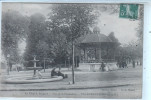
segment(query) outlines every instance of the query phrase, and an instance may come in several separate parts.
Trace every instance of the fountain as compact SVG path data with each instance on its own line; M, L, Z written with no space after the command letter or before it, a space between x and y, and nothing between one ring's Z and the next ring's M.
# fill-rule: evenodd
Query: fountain
M36 64L39 60L36 60L36 56L34 54L34 58L35 59L31 60L34 64L34 67L30 67L26 69L34 70L33 78L37 77L36 76L36 70L42 69L42 67L37 67Z
M14 84L23 84L36 83L49 82L62 80L63 78L64 77L60 76L52 78L49 76L46 78L42 78L40 79L36 77L36 70L42 69L42 67L37 67L36 64L39 60L36 60L36 56L33 57L35 58L31 61L34 63L34 67L30 67L27 69L34 70L33 75L33 77L29 77L23 76L19 77L21 76L16 77L12 77L6 78L3 80L3 83Z

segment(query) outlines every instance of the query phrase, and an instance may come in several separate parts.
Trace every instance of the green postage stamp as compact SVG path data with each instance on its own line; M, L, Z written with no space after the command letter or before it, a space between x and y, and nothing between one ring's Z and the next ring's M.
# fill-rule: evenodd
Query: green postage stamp
M138 17L138 4L120 4L120 11L119 16L120 18L124 18L137 19Z

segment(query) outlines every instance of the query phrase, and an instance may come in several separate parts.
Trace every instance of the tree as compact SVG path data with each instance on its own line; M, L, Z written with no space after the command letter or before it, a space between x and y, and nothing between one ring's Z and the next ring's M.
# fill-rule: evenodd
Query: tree
M137 30L136 28L137 34L136 34L138 38L139 43L140 42L143 42L143 25L144 13L144 9L143 5L141 5L139 11L139 24Z
M112 32L107 36L114 42L115 42L119 43L118 39L115 37L114 32Z
M90 4L54 4L52 8L52 13L49 14L51 20L55 27L57 27L58 30L64 30L61 32L55 34L65 34L67 42L64 42L65 46L67 43L72 44L72 69L73 83L74 85L74 68L73 70L74 64L74 50L75 40L82 35L83 35L89 31L89 27L94 23L95 16L92 14L93 10ZM66 54L67 50L65 50L63 54Z
M138 17L139 21L138 28L135 30L137 31L136 36L138 37L138 41L137 39L136 43L133 43L133 48L135 48L134 55L135 53L135 58L140 58L142 61L143 55L143 26L144 12L144 6L142 5L140 5L139 14L139 19ZM141 60L140 62L142 62Z
M10 61L14 63L18 63L19 62L19 58L21 57L19 57L18 48L18 43L21 39L25 38L28 32L28 26L29 22L28 17L21 15L19 12L10 10L7 12L3 12L2 17L2 51L5 57L7 57L7 55L10 55Z
M37 55L35 56L39 59L43 59L44 55L48 55L43 53L47 53L48 49L47 44L45 41L45 37L44 36L46 33L46 28L45 17L41 14L37 13L35 14L30 16L29 32L29 34L27 36L26 43L27 41L26 51L24 55L25 60L28 61L32 60L34 55ZM44 46L45 44L46 46L46 47Z
M52 11L49 15L50 20L54 23L54 25L58 27L58 28L65 27L61 29L64 29L64 34L66 34L68 42L69 41L71 41L79 37L83 34L88 31L89 27L93 24L94 24L96 16L92 13L93 11L93 9L91 5L89 4L54 4L52 7Z
M65 42L59 41L64 44L61 45L67 45L63 47L65 47L68 48L64 50L64 54L69 55L71 55L72 51L71 53L72 48L71 48L73 40L75 42L73 43L77 42L76 39L82 35L83 35L89 32L89 27L91 27L95 22L96 17L93 12L93 6L92 8L91 4L55 4L51 7L51 11L49 15L50 22L53 24L51 24L52 34L53 32L56 36L60 36L56 34L58 34L62 35L65 39Z
M37 48L36 46L38 56L37 56L39 60L43 60L45 58L49 57L48 51L49 53L49 47L48 43L47 43L44 41L40 40L37 44Z

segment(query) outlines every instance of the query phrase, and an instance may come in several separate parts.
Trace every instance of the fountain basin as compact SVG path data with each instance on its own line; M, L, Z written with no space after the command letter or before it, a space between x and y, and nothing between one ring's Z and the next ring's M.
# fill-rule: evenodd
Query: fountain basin
M33 70L44 69L42 67L27 67L27 70Z
M61 76L57 76L59 77L49 78L35 79L23 78L25 79L16 79L14 78L3 80L3 83L12 84L24 84L37 83L50 82L62 80L64 78Z

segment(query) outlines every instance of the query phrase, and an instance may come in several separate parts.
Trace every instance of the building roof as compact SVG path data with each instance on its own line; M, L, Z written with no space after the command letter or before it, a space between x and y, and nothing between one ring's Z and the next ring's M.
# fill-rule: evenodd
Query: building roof
M82 43L98 43L109 42L113 42L110 38L103 34L87 34L81 42Z

